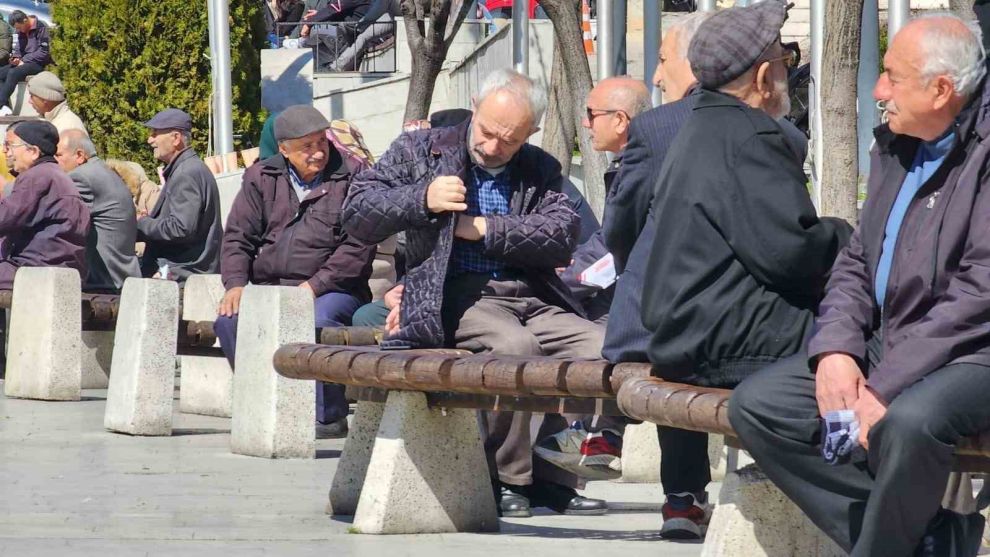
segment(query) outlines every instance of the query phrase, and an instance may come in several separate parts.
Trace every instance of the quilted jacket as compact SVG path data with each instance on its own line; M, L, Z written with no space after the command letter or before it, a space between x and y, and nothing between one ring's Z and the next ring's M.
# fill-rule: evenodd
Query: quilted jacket
M468 185L471 163L467 149L467 136L470 120L454 127L419 130L405 133L398 138L376 165L354 178L344 205L343 225L349 234L362 241L375 244L400 231L406 231L407 274L400 314L400 331L382 343L387 348L443 346L445 337L442 323L443 287L448 271L455 221L450 213L431 214L426 207L426 191L430 183L439 176L458 176ZM525 145L509 164L513 186L509 215L487 216L487 231L484 241L487 256L503 261L511 268L524 273L531 286L544 301L583 315L583 311L553 270L568 265L578 234L580 218L560 190L562 181L559 162L537 147Z

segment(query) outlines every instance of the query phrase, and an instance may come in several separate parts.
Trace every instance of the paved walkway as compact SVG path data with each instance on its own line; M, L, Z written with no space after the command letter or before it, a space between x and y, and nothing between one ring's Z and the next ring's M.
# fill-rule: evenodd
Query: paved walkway
M702 552L699 544L670 543L658 539L660 486L592 482L587 494L608 499L614 510L600 517L572 517L543 512L530 519L503 519L501 534L369 536L348 533L349 520L325 516L326 495L344 440L318 441L316 460L270 460L231 455L228 451L230 420L175 413L172 438L133 437L109 433L102 428L105 391L85 391L81 402L40 402L0 398L0 556L164 555L203 556L375 555L441 557L447 556L536 555L542 557L592 555L695 556Z

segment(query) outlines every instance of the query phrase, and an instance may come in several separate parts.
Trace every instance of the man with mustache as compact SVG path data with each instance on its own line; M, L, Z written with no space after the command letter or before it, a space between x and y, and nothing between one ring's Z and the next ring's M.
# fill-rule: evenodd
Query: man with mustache
M472 118L456 126L413 131L402 134L373 168L356 177L344 207L343 225L348 232L372 244L405 230L407 242L407 269L401 303L394 307L384 348L453 346L473 351L509 355L598 358L602 346L603 328L582 318L583 310L554 270L568 264L578 236L579 218L562 189L561 166L551 155L525 142L536 131L547 104L546 92L526 76L505 68L489 74L476 98ZM547 414L532 436L530 412L482 412L482 427L494 485L500 495L500 510L504 516L530 516L530 506L544 506L566 514L604 514L606 502L577 496L577 477L532 456L533 442L564 429L568 424L558 415Z
M235 360L237 320L243 289L248 283L300 287L314 297L316 327L350 325L354 310L371 300L369 281L376 246L362 243L343 231L340 220L341 208L355 171L353 159L342 157L325 135L330 124L318 110L309 105L295 105L280 113L273 125L279 153L256 163L245 172L242 187L234 201L227 221L221 253L221 271L226 293L220 305L214 328L232 368ZM317 382L317 438L341 437L346 435L348 409L343 386Z
M691 114L678 133L661 168L652 203L651 218L655 224L642 293L642 322L651 335L647 351L654 375L681 383L730 388L765 365L798 352L809 332L829 268L852 229L841 219L818 218L809 195L801 163L777 120L788 112L787 62L790 55L779 42L787 7L778 0L768 0L751 6L720 11L701 24L687 51L691 69L700 86ZM678 538L700 538L706 517L706 484L710 482L706 433L667 429L660 436L663 454L675 454L674 470L664 466L664 536Z

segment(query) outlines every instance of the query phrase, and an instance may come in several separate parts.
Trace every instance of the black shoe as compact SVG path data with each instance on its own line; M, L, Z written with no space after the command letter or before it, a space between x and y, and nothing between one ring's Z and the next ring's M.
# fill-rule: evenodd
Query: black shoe
M346 416L328 424L316 422L316 439L328 439L345 438L348 434L349 429Z
M530 486L531 500L531 505L546 507L556 512L568 515L601 515L606 514L608 507L606 501L588 498L578 495L574 489L558 484L547 482L539 482Z
M500 491L499 511L499 515L503 517L514 518L527 518L532 516L529 499L523 495L515 492L511 490L507 487L503 486Z

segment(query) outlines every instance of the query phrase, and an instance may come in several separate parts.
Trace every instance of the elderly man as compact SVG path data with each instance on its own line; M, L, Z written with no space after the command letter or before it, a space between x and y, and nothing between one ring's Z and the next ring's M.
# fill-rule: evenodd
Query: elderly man
M53 62L50 52L50 35L48 26L34 16L29 16L19 10L15 10L10 13L8 21L17 32L17 40L14 51L6 65L0 67L0 116L6 116L12 114L12 107L10 99L18 83L30 76L43 72L44 68Z
M164 186L154 207L148 215L138 215L138 241L146 242L146 249L142 261L142 275L182 281L191 274L209 274L219 272L219 256L222 234L218 187L213 175L191 147L192 120L188 114L178 109L168 108L158 113L143 125L151 130L147 142L153 149L155 158L166 165L164 171Z
M579 316L582 310L554 270L569 263L579 226L578 217L561 189L560 165L548 154L525 142L536 130L546 106L546 93L525 76L506 69L489 74L476 99L473 119L453 127L419 130L402 134L372 169L356 178L344 208L344 228L371 244L404 230L407 238L407 272L401 304L397 307L398 321L384 343L385 348L450 346L507 355L545 355L565 357L596 357L600 352L603 329ZM530 413L484 413L482 422L495 485L500 487L502 515L529 516L531 506L544 506L571 514L600 514L607 510L604 502L576 496L576 477L533 457ZM567 427L557 415L546 416L541 437Z
M938 510L959 439L990 429L990 346L989 297L990 194L986 187L988 121L977 118L985 64L978 29L951 15L914 19L895 36L884 58L884 70L873 93L886 107L889 122L876 130L867 198L857 231L834 265L806 352L768 367L743 383L730 402L730 419L743 442L769 477L828 535L853 556L950 555L948 548L964 542L926 533L950 534L961 516ZM858 434L845 443L833 446L832 426L823 431L820 416ZM840 457L827 464L818 444L830 445ZM972 548L956 554L976 554ZM981 525L975 535L978 547Z
M235 361L237 318L243 287L249 283L299 286L314 296L316 327L348 325L355 310L372 299L368 284L376 247L358 242L339 228L341 208L353 175L349 162L330 143L325 132L331 125L318 110L306 104L288 107L275 121L274 130L280 154L254 164L245 174L242 187L234 201L227 223L222 250L222 275L226 293L220 305L215 327L221 346L233 367ZM317 383L318 438L346 436L348 407L342 386Z
M60 135L56 156L59 166L69 175L90 211L91 223L86 248L87 277L83 284L86 291L121 291L126 277L141 277L138 260L135 254L136 226L135 207L129 190L117 173L110 169L97 155L95 147L84 130L68 130Z
M722 10L703 22L689 46L688 59L700 86L692 112L671 144L658 178L651 213L655 225L644 276L664 278L644 281L641 320L651 336L647 351L655 375L670 380L712 387L730 387L767 364L798 352L810 329L828 270L851 230L842 219L818 218L809 196L801 163L776 120L788 112L787 63L790 55L780 43L780 29L786 16L786 6L778 0L767 0L749 7ZM678 454L671 467L663 466L665 537L698 538L705 518L706 485L710 481L706 434L665 429L660 435L663 454Z
M0 200L0 235L3 239L0 245L0 289L12 289L16 270L21 267L66 267L78 270L82 279L86 278L86 260L85 255L90 213L71 180L58 166L54 157L59 139L57 131L49 122L25 121L7 129L4 146L8 167L18 173L11 191Z
M44 71L31 78L28 82L29 102L34 109L48 121L52 123L61 134L69 130L81 130L86 133L85 126L81 119L69 107L66 99L64 86L58 77L52 72Z

